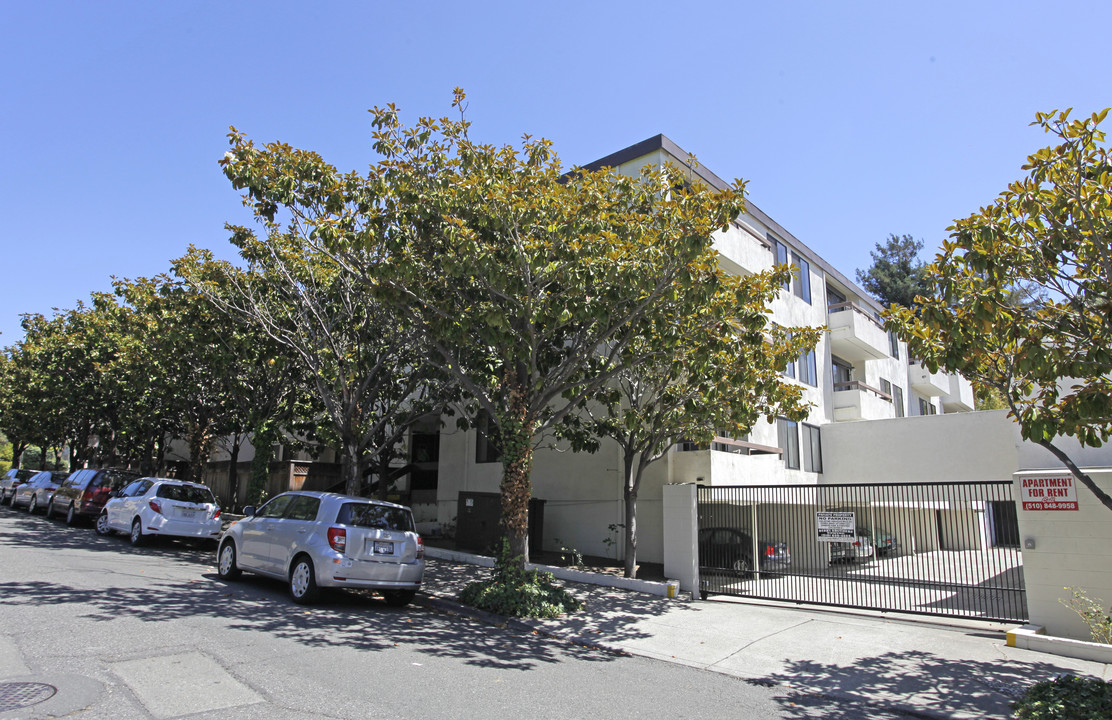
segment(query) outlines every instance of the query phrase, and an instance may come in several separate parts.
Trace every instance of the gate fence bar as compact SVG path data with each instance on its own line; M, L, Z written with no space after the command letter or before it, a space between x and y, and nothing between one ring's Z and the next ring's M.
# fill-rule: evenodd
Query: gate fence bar
M1028 621L1018 529L1011 481L921 483L849 484L807 486L699 486L698 499L700 585L703 592L793 602L1000 621Z

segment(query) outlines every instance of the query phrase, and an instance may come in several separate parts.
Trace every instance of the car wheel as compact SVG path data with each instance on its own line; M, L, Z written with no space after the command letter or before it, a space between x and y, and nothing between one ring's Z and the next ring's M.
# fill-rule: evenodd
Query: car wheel
M29 514L33 515L37 512L38 506L37 495L33 495L28 505L27 509Z
M403 607L409 604L415 597L415 590L396 590L394 591L387 591L383 592L384 599L389 606L394 607Z
M49 519L53 517L53 502L51 499L48 503L44 512L44 516Z
M98 535L107 536L114 534L108 523L108 518L107 513L102 511L101 515L98 515L95 527L95 530Z
M65 518L66 525L71 527L75 525L77 521L77 515L76 511L75 504L72 503L68 506Z
M752 564L748 557L740 557L734 561L732 565L734 571L741 574L746 574L752 572Z
M234 580L240 577L242 572L238 567L236 563L236 551L234 542L229 540L219 547L217 569L220 578L226 580Z
M313 603L319 594L319 589L316 584L314 567L310 558L304 555L300 555L294 560L289 577L289 593L295 603L304 605Z
M131 545L136 546L143 545L144 539L140 518L136 518L132 523L129 538Z

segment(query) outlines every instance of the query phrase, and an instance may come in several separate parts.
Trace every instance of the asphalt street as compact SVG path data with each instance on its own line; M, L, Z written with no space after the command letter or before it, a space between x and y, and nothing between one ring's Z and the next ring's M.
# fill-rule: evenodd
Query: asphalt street
M161 718L624 718L896 718L900 713L655 660L628 656L419 606L395 609L370 596L349 592L330 594L320 606L305 609L288 601L283 584L250 576L231 584L218 579L211 550L170 541L133 549L123 537L100 538L88 527L78 528L0 507L0 717ZM17 691L46 691L46 685L58 691L44 701L20 708Z

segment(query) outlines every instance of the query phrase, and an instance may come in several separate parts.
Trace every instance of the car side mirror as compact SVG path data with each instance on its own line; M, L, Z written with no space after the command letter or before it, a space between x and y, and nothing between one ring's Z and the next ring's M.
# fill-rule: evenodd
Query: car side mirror
M245 517L253 517L256 512L256 506L245 506L243 510Z

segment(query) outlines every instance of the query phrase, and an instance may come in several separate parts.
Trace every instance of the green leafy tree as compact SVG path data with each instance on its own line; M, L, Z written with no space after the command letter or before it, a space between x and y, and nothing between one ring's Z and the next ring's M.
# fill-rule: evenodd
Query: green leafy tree
M1112 499L1083 472L1060 446L1059 438L1072 436L1083 446L1100 447L1112 433L1112 180L1112 165L1101 126L1108 109L1081 119L1070 119L1070 111L1037 114L1035 123L1061 142L1032 154L1024 167L1029 176L1012 183L991 205L955 223L941 253L926 272L934 289L918 313L895 307L888 311L888 323L908 340L911 351L932 367L961 373L975 383L998 390L1025 438L1047 449L1111 510ZM1016 302L1015 287L1026 287L1024 302Z
M624 537L624 576L636 577L637 537L637 500L644 471L661 458L677 443L684 440L707 444L720 433L735 437L746 435L758 418L782 415L802 419L807 407L798 384L782 382L781 369L820 340L820 328L779 328L769 322L767 309L791 271L787 266L769 272L739 277L720 274L714 279L715 291L709 298L696 293L678 292L676 305L667 309L670 314L628 330L638 335L627 345L625 366L594 400L584 405L590 433L613 439L620 447L623 459ZM671 355L659 353L661 347L671 348ZM661 339L675 334L679 342Z
M236 188L247 188L246 203L252 203L262 235L242 226L230 226L232 240L249 266L245 273L226 274L227 287L218 291L195 275L186 275L218 307L245 320L299 362L323 413L320 432L340 448L342 475L347 493L363 494L364 477L369 464L392 453L414 423L443 406L445 389L426 361L427 354L421 334L391 307L373 296L366 285L320 248L317 235L360 214L360 203L343 199L354 178L340 175L316 155L275 143L259 149L234 131L230 136L232 149L223 160L225 172ZM366 252L354 260L364 267L381 261L381 257Z
M918 305L916 297L928 293L929 287L924 277L925 263L917 258L924 246L923 240L917 240L910 235L898 236L892 233L884 244L877 243L875 250L870 252L873 262L869 269L856 271L857 280L864 289L886 306L895 305L912 308Z
M679 294L711 292L718 268L711 233L728 225L742 208L742 185L713 193L680 168L650 166L633 178L609 170L565 172L548 141L525 137L520 149L474 143L468 136L469 123L462 116L464 95L457 90L454 106L461 111L460 119L422 119L413 127L402 126L393 107L374 110L375 150L385 157L366 177L374 220L367 231L327 236L335 248L376 246L387 260L370 273L349 261L349 265L428 336L433 360L491 420L500 442L503 473L500 491L509 556L522 563L527 561L528 508L534 445L586 400L615 379L630 360L629 349L639 334L630 330L677 302ZM674 354L680 332L661 333L656 344L643 344L639 363Z

